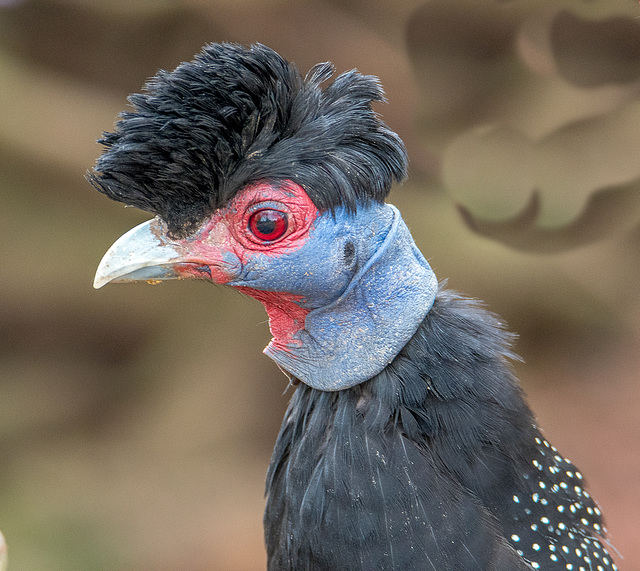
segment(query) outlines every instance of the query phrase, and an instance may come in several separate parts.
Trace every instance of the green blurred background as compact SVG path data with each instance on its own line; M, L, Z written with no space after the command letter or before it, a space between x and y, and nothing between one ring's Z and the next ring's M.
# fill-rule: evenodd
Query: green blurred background
M126 98L160 68L171 69L211 41L262 42L298 64L303 73L318 61L333 60L339 72L352 68L381 77L390 101L378 109L406 142L411 156L411 179L391 194L440 279L449 278L449 287L483 299L521 335L516 349L525 359L515 366L547 436L584 471L605 513L612 540L624 556L622 569L640 569L640 238L640 8L635 0L272 0L0 0L0 221L4 238L0 258L0 525L9 543L10 571L170 571L248 570L265 568L262 534L263 482L269 456L288 398L284 377L260 351L270 339L262 306L223 288L195 282L109 286L97 292L90 287L99 258L119 235L148 216L111 202L91 189L83 177L101 151L95 141L126 106Z

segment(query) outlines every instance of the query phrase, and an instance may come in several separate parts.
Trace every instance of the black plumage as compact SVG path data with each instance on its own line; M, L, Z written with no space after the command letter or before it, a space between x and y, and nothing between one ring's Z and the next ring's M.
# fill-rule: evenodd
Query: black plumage
M543 438L508 365L510 336L497 318L472 301L442 289L434 306L413 338L387 368L369 381L346 391L326 393L301 385L292 398L277 441L268 474L265 526L271 569L353 569L513 570L522 569L565 570L616 569L600 540L604 533L600 510L584 490L581 474Z
M101 156L88 180L101 192L113 199L161 216L174 236L192 233L204 218L227 203L240 189L257 180L292 180L301 185L319 209L331 209L341 204L355 210L358 200L384 201L393 183L406 177L407 157L403 142L372 112L371 103L385 99L377 78L352 71L344 73L323 90L320 85L331 77L334 68L330 63L318 64L303 78L297 69L268 47L256 45L249 49L233 44L211 44L191 62L183 64L171 73L161 72L146 85L146 92L129 96L133 111L123 112L114 132L105 134L100 142L110 151Z
M281 428L268 472L265 534L270 570L542 570L596 571L617 569L603 545L605 531L598 507L585 490L581 473L542 437L509 365L511 337L498 319L479 305L441 287L431 308L410 341L376 376L351 388L327 393L298 382ZM405 177L407 156L401 141L372 110L372 103L384 99L378 80L349 71L322 90L333 70L329 64L318 65L303 79L295 67L264 46L209 45L194 61L180 65L173 73L160 72L147 86L147 93L131 96L133 110L123 114L114 132L103 135L106 151L89 177L94 186L109 197L159 215L173 236L193 236L205 219L221 209L247 186L260 181L295 181L322 212L342 206L351 211L368 202L383 202L393 182Z

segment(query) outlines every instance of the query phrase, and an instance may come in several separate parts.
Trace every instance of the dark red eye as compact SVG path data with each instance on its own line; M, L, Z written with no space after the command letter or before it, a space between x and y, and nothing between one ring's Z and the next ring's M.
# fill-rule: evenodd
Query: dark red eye
M263 209L252 213L249 219L249 228L254 236L263 241L274 241L284 236L288 228L288 222L287 215L283 212L272 209Z

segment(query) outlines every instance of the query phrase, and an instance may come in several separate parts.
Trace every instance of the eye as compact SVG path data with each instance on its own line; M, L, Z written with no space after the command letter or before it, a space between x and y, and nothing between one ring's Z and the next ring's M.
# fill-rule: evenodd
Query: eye
M262 241L269 242L276 241L284 236L288 228L288 219L286 214L278 210L270 209L261 209L251 214L248 223L249 229L253 235Z

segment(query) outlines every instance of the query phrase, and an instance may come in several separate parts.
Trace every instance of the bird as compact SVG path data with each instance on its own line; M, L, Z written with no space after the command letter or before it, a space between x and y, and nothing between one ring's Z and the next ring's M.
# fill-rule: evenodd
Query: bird
M353 70L337 74L332 63L318 63L305 75L275 51L261 44L213 43L172 71L159 71L129 103L111 131L102 134L103 151L87 178L93 187L108 197L154 216L123 235L107 251L97 269L94 286L123 282L201 279L228 286L260 301L267 311L272 338L264 352L281 369L293 390L267 472L264 529L268 570L390 570L593 571L616 570L600 508L588 492L582 473L543 436L513 370L513 337L501 319L477 301L457 293L438 280L397 209L386 201L392 186L406 179L409 162L404 144L373 107L386 99L379 79Z

